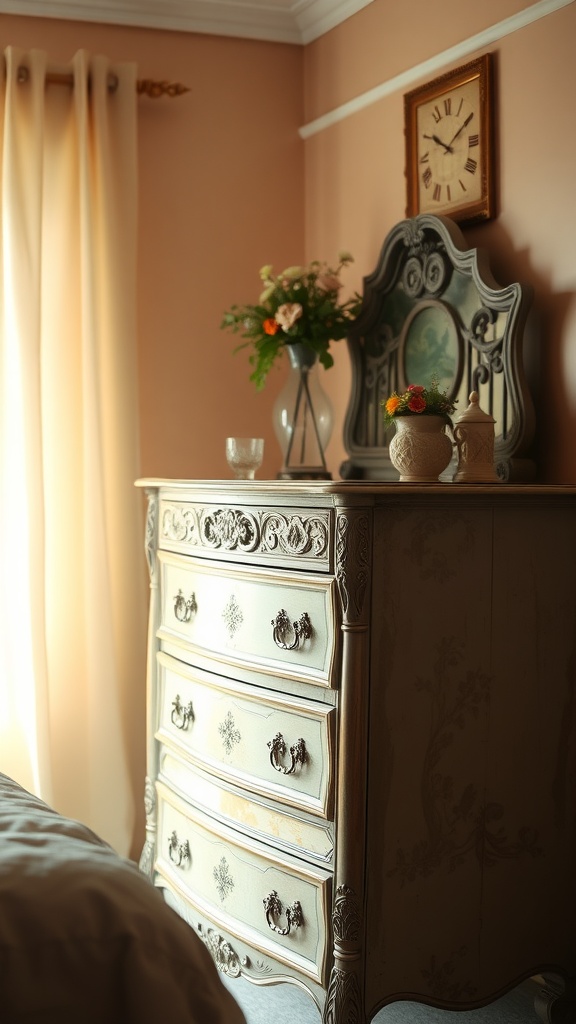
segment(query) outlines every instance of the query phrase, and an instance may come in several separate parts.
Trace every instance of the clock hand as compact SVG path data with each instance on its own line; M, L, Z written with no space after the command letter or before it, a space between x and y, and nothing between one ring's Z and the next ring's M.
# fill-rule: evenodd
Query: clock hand
M473 118L474 114L471 112L457 131L451 140L450 147L456 139Z
M430 135L424 134L423 137L429 139L433 141L437 144L443 147L446 152L452 152L451 144L445 144L436 134Z

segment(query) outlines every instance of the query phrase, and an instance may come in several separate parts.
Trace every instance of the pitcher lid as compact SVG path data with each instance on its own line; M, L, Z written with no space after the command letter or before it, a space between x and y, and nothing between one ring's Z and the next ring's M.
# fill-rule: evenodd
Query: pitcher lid
M490 423L494 424L496 422L494 418L482 410L479 404L479 397L478 392L472 391L469 396L469 405L465 411L458 417L456 423L469 422L486 423Z

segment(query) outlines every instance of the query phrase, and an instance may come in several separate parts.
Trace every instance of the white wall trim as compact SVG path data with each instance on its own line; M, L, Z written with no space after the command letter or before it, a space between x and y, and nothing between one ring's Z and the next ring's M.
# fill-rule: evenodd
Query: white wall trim
M541 0L530 7L476 34L448 49L394 77L301 127L298 134L305 140L399 90L407 90L421 79L441 72L442 68L451 63L463 59L476 50L493 45L499 40L576 1L574 0Z
M307 43L322 35L369 4L373 0L0 0L0 13L81 21L230 36L296 44Z
M321 36L369 4L373 0L300 0L294 4L293 9L300 32L302 42L306 44Z

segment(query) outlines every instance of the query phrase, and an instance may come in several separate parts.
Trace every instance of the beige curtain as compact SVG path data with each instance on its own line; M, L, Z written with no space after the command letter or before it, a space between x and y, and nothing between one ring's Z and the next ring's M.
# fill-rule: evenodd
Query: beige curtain
M83 820L121 852L135 854L143 764L144 711L145 589L141 504L133 484L138 472L138 426L135 324L136 206L136 85L133 65L114 66L118 88L107 90L108 60L78 52L69 68L74 85L47 84L47 55L8 48L0 91L0 768L64 813Z

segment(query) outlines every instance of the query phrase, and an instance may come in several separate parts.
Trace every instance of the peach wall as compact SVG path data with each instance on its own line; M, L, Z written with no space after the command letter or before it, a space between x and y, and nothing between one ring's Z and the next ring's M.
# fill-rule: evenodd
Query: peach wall
M139 100L139 365L141 408L141 473L146 476L181 477L230 476L224 457L224 438L229 434L264 436L267 443L262 475L274 476L282 458L270 425L273 401L285 378L282 371L273 374L266 390L257 394L250 380L246 353L232 354L239 339L220 330L221 313L233 303L255 302L261 289L257 270L267 262L279 267L301 262L304 244L303 144L296 131L303 120L302 49L294 46L187 33L170 32L0 15L0 44L44 48L54 61L66 61L79 47L138 64L138 76L182 82L192 91L176 100Z
M576 4L571 4L423 78L423 82L490 49L496 59L497 159L499 186L499 214L495 221L463 230L468 242L487 249L495 278L502 286L516 280L529 282L535 290L533 322L538 334L538 371L534 381L538 433L536 445L541 479L553 482L576 482L576 306L576 203L574 199L574 169L576 165L576 133L572 130L576 83L573 41L576 37ZM356 256L354 287L361 287L361 277L374 269L382 241L394 224L405 216L403 90L399 90L306 140L306 255L330 253L341 240ZM362 11L305 49L305 106L307 123L529 6L517 0L493 0L483 5L460 4L455 0L444 0L440 19L437 6L418 0L392 5L385 0L375 0ZM345 345L335 347L336 366L325 379L340 426L344 421L350 387L349 362ZM330 445L329 460L333 472L345 457L340 431Z

